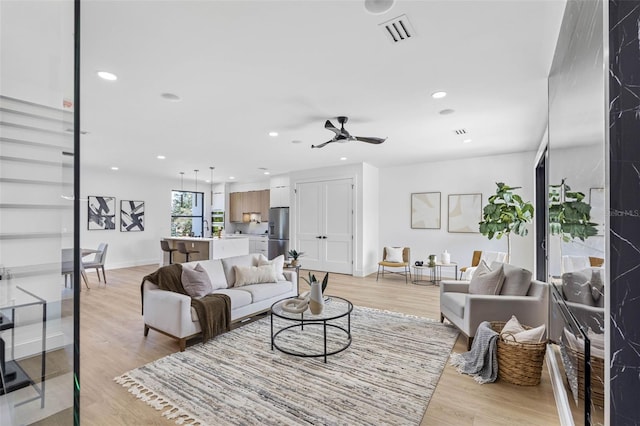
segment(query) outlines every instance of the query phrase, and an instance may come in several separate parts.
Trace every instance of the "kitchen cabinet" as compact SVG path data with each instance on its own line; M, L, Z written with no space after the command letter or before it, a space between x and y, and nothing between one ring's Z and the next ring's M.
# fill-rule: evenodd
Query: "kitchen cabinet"
M273 176L270 181L270 207L290 207L290 180L288 175Z
M268 221L269 211L269 190L258 190L260 191L236 192L230 193L230 199L229 220L232 222L243 222L243 213L260 213L262 222Z
M229 218L230 222L242 222L243 204L243 197L241 192L230 193L229 201L230 199Z
M250 253L260 253L267 257L268 255L268 240L266 235L262 236L251 236L249 239L249 245Z

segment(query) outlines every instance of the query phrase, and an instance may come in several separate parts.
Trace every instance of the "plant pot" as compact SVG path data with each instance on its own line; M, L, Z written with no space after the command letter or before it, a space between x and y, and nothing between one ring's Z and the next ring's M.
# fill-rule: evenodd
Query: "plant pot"
M298 264L298 263L297 259L292 259L290 263L292 267L296 267Z

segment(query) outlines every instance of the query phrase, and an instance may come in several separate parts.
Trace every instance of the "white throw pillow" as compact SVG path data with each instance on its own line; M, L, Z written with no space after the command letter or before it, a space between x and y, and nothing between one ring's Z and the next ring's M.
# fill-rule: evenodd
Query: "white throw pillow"
M209 276L205 269L198 263L192 268L186 265L183 265L181 279L184 290L189 296L199 298L211 293L213 289Z
M284 255L280 255L269 261L264 255L260 255L259 261L258 262L258 266L273 265L275 269L277 280L282 281L286 281L286 277L285 277L283 272L285 257L284 259Z
M507 343L539 343L542 341L546 328L544 324L537 327L533 328L519 332L513 335L505 336L503 340Z
M469 285L469 294L490 295L495 295L499 294L504 280L504 273L502 265L492 271L483 260L474 273Z
M404 263L403 256L403 248L401 247L385 247L386 252L386 256L384 260L388 262L400 263Z
M510 335L508 334L514 335L523 331L525 331L515 315L512 315L511 319L504 325L501 334Z
M277 280L274 265L264 265L260 266L252 266L248 267L238 266L234 266L235 276L235 282L234 286L238 287L251 284L268 283L275 283Z

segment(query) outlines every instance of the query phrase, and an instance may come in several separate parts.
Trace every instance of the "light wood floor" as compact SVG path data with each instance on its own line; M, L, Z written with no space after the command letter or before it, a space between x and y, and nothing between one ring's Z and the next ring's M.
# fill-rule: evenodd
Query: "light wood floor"
M144 266L107 271L108 287L97 286L96 276L90 275L91 290L81 292L81 420L83 425L171 425L175 423L165 419L156 411L134 397L113 381L113 377L179 350L177 341L152 331L144 338L140 301L140 284L142 276L156 269L155 265ZM545 368L541 385L533 387L521 387L500 382L480 386L470 377L459 374L448 365L444 371L421 424L426 425L555 425L559 422L548 374ZM376 282L375 275L363 278L331 274L328 293L347 298L357 305L389 310L439 319L439 288L431 286L405 284L404 278L395 275ZM466 340L461 336L454 347L455 352L465 352ZM53 418L40 424L58 424ZM303 291L307 284L301 280L300 286Z

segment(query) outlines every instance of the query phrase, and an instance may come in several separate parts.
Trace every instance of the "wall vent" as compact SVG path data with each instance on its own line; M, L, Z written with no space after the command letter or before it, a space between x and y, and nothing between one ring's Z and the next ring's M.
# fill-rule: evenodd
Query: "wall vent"
M454 130L455 134L458 135L463 135L467 134L467 130L463 128L459 129Z
M416 36L415 32L406 15L402 15L393 19L380 24L379 24L388 39L394 44L399 42L408 40L411 38Z

